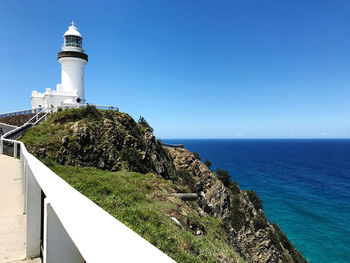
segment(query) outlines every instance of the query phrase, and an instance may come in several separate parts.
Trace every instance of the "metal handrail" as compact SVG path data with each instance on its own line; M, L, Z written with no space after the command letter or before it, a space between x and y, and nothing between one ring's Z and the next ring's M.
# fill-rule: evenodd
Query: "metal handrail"
M100 105L92 104L90 105L94 106L99 109L111 110L115 111L119 111L119 108L115 106L109 105Z
M6 139L6 137L10 137L9 136L18 132L28 127L29 126L34 126L40 122L43 118L47 118L48 115L54 112L56 108L54 108L56 107L52 108L39 118L38 119L37 117L43 112L41 111L39 112L23 125L12 130L2 135L0 139L1 139L1 145L0 154L2 154L2 147L3 141L13 142L17 142L16 140ZM31 120L35 119L36 117L37 119L34 123L31 123ZM41 109L43 109L42 107Z
M0 118L12 116L21 115L32 114L34 110L34 113L37 113L38 110L39 112L44 108L38 107L38 108L34 108L30 109L22 110L10 112L0 114Z
M25 123L25 124L33 122L32 121L32 120L37 119L37 121L39 116L42 112L43 114L43 111L48 110L45 108L41 108L41 111L40 111L34 116Z
M56 107L59 108L65 109L74 108L83 108L89 106L87 105L94 106L99 109L108 110L119 111L119 108L115 106L109 105L103 105L93 104L89 104L85 103L87 104L65 104L61 106Z
M176 144L162 143L163 146L173 148L184 148L184 145L182 144Z
M46 119L48 115L49 115L55 112L56 110L57 112L57 107L54 107L52 108L48 111L33 124L34 125L38 124L39 122L45 118Z

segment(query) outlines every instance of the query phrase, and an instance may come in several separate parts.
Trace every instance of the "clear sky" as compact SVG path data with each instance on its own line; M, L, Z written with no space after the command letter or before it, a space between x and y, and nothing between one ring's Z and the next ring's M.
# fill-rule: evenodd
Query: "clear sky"
M83 46L90 59L85 72L85 89L87 101L91 103L115 105L137 119L142 114L154 128L157 137L164 138L321 138L350 137L350 1L346 0L274 0L209 1L169 0L77 1L1 0L0 5L0 112L29 108L31 91L36 90L44 92L46 88L55 89L55 85L60 82L60 65L57 60L57 54L63 41L62 35L67 29L71 20L76 20L83 37Z

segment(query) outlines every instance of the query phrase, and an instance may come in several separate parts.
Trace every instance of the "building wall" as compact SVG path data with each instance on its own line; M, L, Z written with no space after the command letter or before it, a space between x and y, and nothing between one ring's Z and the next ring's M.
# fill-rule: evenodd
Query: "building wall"
M43 93L45 94L40 93L32 95L31 99L32 107L32 108L43 107L49 107L54 106L52 107L61 106L64 104L72 104L77 103L76 101L78 97L77 95L71 94L57 94L54 92L50 92L52 93Z
M59 61L62 65L61 82L61 86L64 93L68 93L72 92L77 91L78 97L80 98L82 103L85 102L84 91L84 67L87 62L86 60L78 58L72 57L63 57L65 58L60 58Z

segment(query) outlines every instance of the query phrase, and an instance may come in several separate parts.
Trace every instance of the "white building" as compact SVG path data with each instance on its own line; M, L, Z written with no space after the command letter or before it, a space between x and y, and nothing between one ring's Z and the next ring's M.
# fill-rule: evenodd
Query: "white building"
M36 91L32 92L31 100L32 108L68 105L85 103L84 90L84 68L88 61L88 57L82 48L82 36L75 25L73 23L63 36L64 40L64 43L61 50L58 54L58 60L61 64L61 84L57 84L56 90L52 90L48 87L44 93L39 93Z

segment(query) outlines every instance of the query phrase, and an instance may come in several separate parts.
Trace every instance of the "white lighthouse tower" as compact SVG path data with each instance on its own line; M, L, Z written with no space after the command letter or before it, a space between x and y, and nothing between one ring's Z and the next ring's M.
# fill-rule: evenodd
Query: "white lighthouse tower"
M84 84L84 68L88 61L88 57L82 48L82 36L73 22L72 24L68 29L63 36L64 40L61 50L58 54L58 60L61 65L61 84L57 84L56 90L46 89L45 93L39 93L36 91L32 92L31 100L33 108L42 107L59 106L85 103Z
M61 87L63 92L72 93L76 93L78 97L76 102L81 103L85 103L84 94L84 68L88 61L88 56L84 52L82 48L82 37L76 26L73 23L69 28L64 35L64 43L62 47L62 51L58 53L58 60L61 64L62 71L61 72Z

